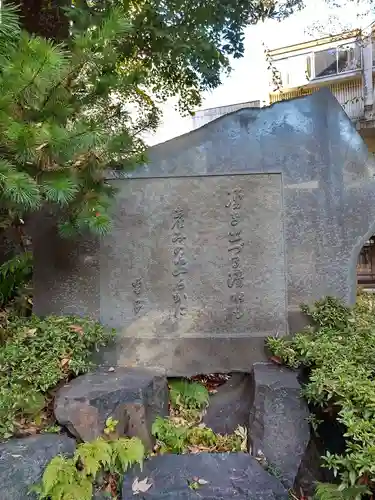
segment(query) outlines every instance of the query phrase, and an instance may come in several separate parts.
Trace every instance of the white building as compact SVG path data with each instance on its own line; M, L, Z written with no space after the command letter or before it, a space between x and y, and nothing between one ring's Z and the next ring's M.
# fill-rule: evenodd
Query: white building
M230 105L211 108L196 111L192 119L192 128L196 129L226 114L231 113L240 109L245 108L260 108L262 104L260 100L252 101Z
M375 60L375 47L374 43L375 29L373 23L366 31L357 30L294 45L277 48L268 52L271 68L269 103L292 98L311 93L323 87L329 87L348 115L355 123L358 130L367 144L370 152L375 153L375 123L374 100Z

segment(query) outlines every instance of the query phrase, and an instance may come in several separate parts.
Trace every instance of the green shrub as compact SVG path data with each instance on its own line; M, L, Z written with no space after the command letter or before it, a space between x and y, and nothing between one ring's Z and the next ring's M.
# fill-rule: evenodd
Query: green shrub
M317 486L316 490L315 499L318 500L359 500L363 497L361 496L369 493L368 487L362 485L358 485L346 488L342 490L338 489L336 485L322 483Z
M177 379L169 381L170 395L170 399L172 406L176 409L182 407L188 410L201 410L207 406L209 398L209 394L207 388L198 382L191 382L185 379Z
M291 367L295 368L302 365L310 368L309 380L302 391L308 401L336 414L338 421L345 426L346 452L342 455L329 455L324 457L325 465L340 477L342 496L347 489L361 485L373 486L375 481L375 318L373 311L372 297L361 293L354 309L349 309L333 298L328 298L316 303L314 308L303 308L315 322L315 328L309 328L304 332L298 334L291 340L269 338L268 344L272 351Z
M187 445L188 426L186 425L177 426L173 421L168 418L157 417L152 426L152 434L158 439L159 448L161 453L169 452L178 454L183 453Z
M145 452L142 442L137 438L120 438L113 440L106 440L98 437L95 441L79 444L73 458L68 459L63 456L55 456L46 467L40 484L31 489L38 494L39 500L91 500L94 492L94 483L100 472L114 475L116 479L122 475L133 465L137 463L142 466Z
M157 438L158 446L160 453L172 453L181 454L190 451L231 452L247 450L247 430L239 426L233 434L227 435L217 434L211 429L203 425L190 425L181 423L171 418L165 418L157 417L152 427L152 433Z
M204 412L209 403L209 393L206 387L198 382L193 382L186 379L175 379L169 381L169 389L171 408L171 415L167 418L157 417L152 427L152 432L157 440L157 450L161 453L182 453L204 451L216 452L247 451L247 429L239 426L233 434L224 435L218 434L201 423Z
M44 408L49 391L57 386L60 382L88 371L92 366L90 359L93 350L105 345L113 335L99 324L87 319L71 317L57 317L51 316L44 319L33 316L28 319L19 317L9 318L5 328L5 344L0 347L0 436L9 437L16 432L18 420L32 421Z
M16 256L3 263L0 267L0 308L7 304L10 300L14 298L18 290L26 284L31 279L32 273L32 256L30 252L26 252Z

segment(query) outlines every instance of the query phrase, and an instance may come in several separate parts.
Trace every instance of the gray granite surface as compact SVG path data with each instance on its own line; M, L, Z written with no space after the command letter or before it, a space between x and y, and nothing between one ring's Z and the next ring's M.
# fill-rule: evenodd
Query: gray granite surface
M61 454L67 457L73 456L76 446L75 440L64 435L46 434L22 438L17 438L11 439L0 444L0 500L35 500L41 496L29 490L34 486L40 483L46 466L54 457Z
M326 295L334 295L350 303L355 299L357 256L364 242L375 230L375 167L361 138L341 107L327 90L309 96L282 102L261 110L245 109L220 118L193 132L149 149L149 164L129 174L110 173L109 179L119 190L115 212L113 233L99 243L95 238L65 243L56 237L52 218L40 218L34 229L35 277L35 313L88 314L119 329L119 344L103 356L106 362L156 367L171 374L191 374L203 371L249 371L252 363L263 359L262 342L267 334L283 334L301 324L299 306L300 302L311 302ZM238 204L232 196L240 197L239 209L232 209ZM231 227L231 222L238 219L238 224Z
M310 427L308 422L309 410L306 402L301 395L301 387L297 378L297 373L271 363L255 363L253 367L253 395L249 421L249 437L251 453L256 457L265 459L270 470L274 470L287 489L293 488L298 473L310 442Z
M151 450L155 443L151 432L153 423L157 416L164 417L168 416L168 386L166 378L141 369L133 368L117 368L112 371L98 370L81 375L64 385L57 391L54 403L54 414L59 424L65 427L74 436L83 441L89 442L103 435L108 417L118 422L113 437L127 436L140 438L147 450Z
M288 500L288 493L279 480L263 469L256 460L246 453L203 453L178 455L169 454L153 457L145 462L141 471L138 465L127 471L124 478L122 492L122 500L129 500L134 498L134 493L132 485L136 477L141 481L147 478L147 484L151 485L148 491L137 495L136 498L152 500ZM199 485L199 480L205 484ZM194 489L194 482L198 484Z

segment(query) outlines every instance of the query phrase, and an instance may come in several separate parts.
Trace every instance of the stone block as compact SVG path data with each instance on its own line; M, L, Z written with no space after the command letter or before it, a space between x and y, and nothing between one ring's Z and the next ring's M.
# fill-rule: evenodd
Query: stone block
M54 410L56 419L75 436L83 441L90 441L102 435L106 424L106 420L110 417L118 421L116 432L119 436L139 437L147 449L152 449L154 442L151 433L151 427L157 415L166 416L168 412L168 387L166 378L144 370L117 368L113 371L101 369L78 377L59 390L56 396Z
M67 436L51 434L47 434L18 439L12 439L6 442L0 444L0 500L24 500L28 499L33 500L38 497L34 494L30 494L29 489L34 485L40 482L45 468L52 458L59 454L63 454L67 456L73 456L75 449L75 441Z
M262 460L269 469L279 475L284 485L288 488L292 488L305 455L310 439L310 429L308 421L309 411L306 403L302 398L300 392L301 388L295 372L269 363L256 363L253 367L253 383L254 390L249 425L249 430L251 449L251 453Z
M234 373L229 380L217 388L217 393L210 396L209 405L203 418L203 423L217 433L224 434L232 434L239 425L248 428L251 404L252 384L252 379L250 374L238 373Z
M234 499L239 500L288 500L288 492L276 478L265 471L250 455L243 453L220 453L216 454L204 453L185 455L170 455L158 456L146 461L142 471L137 467L127 473L124 480L122 492L122 500L128 500L133 499L132 483L137 476L141 480L148 478L148 482L153 484L148 491L141 494L144 500L230 500ZM201 479L208 483L200 485L197 490L188 486Z

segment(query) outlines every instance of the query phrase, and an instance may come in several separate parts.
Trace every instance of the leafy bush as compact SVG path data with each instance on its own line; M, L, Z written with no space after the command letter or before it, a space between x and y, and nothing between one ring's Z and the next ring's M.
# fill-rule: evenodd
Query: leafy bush
M198 426L194 425L190 426L186 423L182 423L171 418L165 418L157 417L152 427L152 433L157 439L158 448L160 453L172 453L181 454L191 451L195 452L199 451L224 452L246 451L247 447L247 430L239 426L233 435L225 435L217 434L211 429L202 424Z
M56 387L60 382L88 371L92 365L90 359L92 350L106 344L112 336L112 332L107 331L99 324L87 319L71 317L56 317L52 316L41 319L33 315L30 319L15 317L9 319L5 327L5 344L0 347L0 436L9 437L17 431L17 421L21 420L32 421L41 411L45 407L48 391Z
M46 467L40 484L31 489L37 493L40 500L91 500L93 495L94 483L100 472L111 474L117 476L124 474L129 467L137 463L142 466L145 452L142 442L137 438L119 438L115 440L106 440L98 437L95 441L79 444L73 458L68 459L63 456L54 457Z
M272 351L291 367L296 368L302 365L310 369L309 382L303 387L303 393L308 401L331 412L345 428L346 450L343 455L328 454L324 457L325 465L341 478L341 499L344 491L357 486L368 486L373 489L375 482L375 340L375 318L372 297L365 294L360 294L356 306L352 309L346 307L333 298L327 298L316 303L314 308L304 308L316 325L298 334L292 340L269 338L268 343Z
M170 392L170 399L171 403L174 408L182 407L193 410L200 410L208 405L209 393L205 386L196 382L190 382L184 379L177 379L169 382Z
M170 417L166 418L157 417L152 427L152 432L157 440L156 450L161 453L182 453L202 451L218 452L237 451L247 451L247 429L239 426L233 434L229 435L216 434L213 430L200 423L209 401L209 393L206 387L198 382L193 382L186 379L175 379L169 381L170 404Z
M360 500L363 494L369 493L368 488L363 485L358 485L346 488L342 490L338 489L336 485L321 483L323 484L318 484L315 496L317 500Z
M2 307L13 298L14 298L19 288L21 287L31 279L32 273L32 256L30 252L26 252L16 256L3 263L0 267L0 307Z
M177 426L170 418L165 418L157 417L152 426L152 434L158 439L159 448L161 453L169 452L178 454L183 453L187 445L188 426Z

